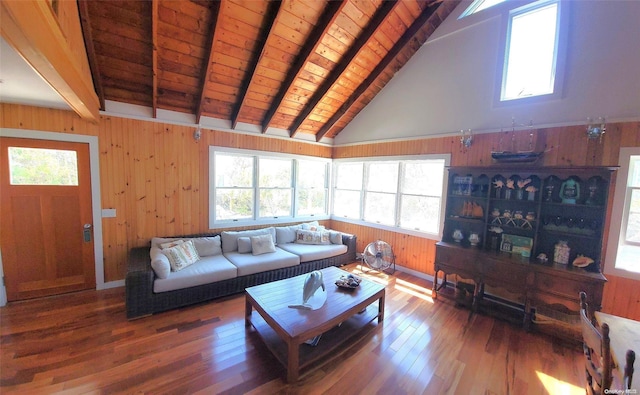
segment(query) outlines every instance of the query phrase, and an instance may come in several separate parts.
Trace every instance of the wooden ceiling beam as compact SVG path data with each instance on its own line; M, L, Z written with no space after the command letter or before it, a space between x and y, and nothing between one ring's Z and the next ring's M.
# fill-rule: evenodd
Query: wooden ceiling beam
M414 38L428 21L442 3L433 3L424 9L416 19L394 45L381 61L360 85L354 91L333 116L321 127L316 135L316 141L320 141L324 136L347 112L367 90L386 68L396 57Z
M157 118L158 85L158 14L159 0L152 0L151 8L152 12L151 18L152 30L152 117Z
M310 55L315 52L323 37L327 33L339 14L346 4L346 0L329 1L323 13L307 39L307 44L302 48L290 70L288 71L285 79L281 85L262 122L262 133L266 133L272 119L283 101L285 96L293 84L298 78L307 62Z
M203 110L206 98L206 94L209 83L209 77L212 67L212 61L214 46L216 38L219 34L217 29L218 29L221 11L225 7L221 6L228 0L223 0L219 1L214 1L207 3L211 11L211 25L209 26L209 30L207 46L208 50L204 58L204 63L201 69L200 82L201 90L195 112L196 118L196 123L199 125Z
M34 1L0 1L0 30L2 36L25 60L61 97L80 117L91 122L98 122L100 103L94 88L89 70L83 71L83 60L73 51L52 10L50 2ZM81 30L76 33L81 34Z
M93 44L93 40L91 24L89 16L88 4L88 0L78 0L78 7L81 26L83 33L84 42L90 67L95 91L97 93L100 105L100 109L105 110L105 104L104 89L102 83L99 65L96 55L95 48Z
M393 9L398 4L398 0L390 0L383 2L370 21L367 26L340 60L336 67L313 95L303 110L296 118L292 124L290 131L290 137L294 137L302 123L306 120L316 106L327 93L357 55L370 39Z
M254 51L246 76L243 80L240 87L237 102L232 110L231 119L232 129L236 129L240 113L245 103L247 95L256 75L256 70L258 65L264 54L265 49L272 34L271 33L280 13L282 2L281 0L275 0L269 2L266 14L264 19L263 26L256 42L259 46L262 43L259 50Z

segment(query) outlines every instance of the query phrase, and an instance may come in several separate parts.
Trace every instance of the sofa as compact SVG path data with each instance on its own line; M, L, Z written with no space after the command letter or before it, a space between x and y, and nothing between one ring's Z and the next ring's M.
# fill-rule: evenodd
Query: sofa
M128 267L125 282L127 319L133 319L242 292L248 287L303 274L331 266L341 266L356 260L356 236L325 229L315 221L302 224L242 231L224 231L220 233L200 234L162 238L152 238L150 246L132 248L129 254Z

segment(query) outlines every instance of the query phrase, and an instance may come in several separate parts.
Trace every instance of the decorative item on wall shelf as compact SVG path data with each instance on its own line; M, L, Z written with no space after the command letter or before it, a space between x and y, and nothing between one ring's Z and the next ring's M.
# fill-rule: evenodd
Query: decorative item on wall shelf
M589 116L587 119L588 124L586 129L587 139L590 140L594 140L598 139L601 143L606 130L605 117L598 117L598 122L594 123Z
M502 144L502 136L499 143L500 150L496 151L492 151L491 156L496 162L509 163L529 163L536 162L543 155L544 151L537 152L533 151L533 132L529 133L529 150L516 150L515 132L516 126L515 119L512 118L512 131L511 136L512 150L510 151L505 151L501 150ZM532 119L528 125L517 125L520 126L526 126L531 129L534 125Z
M460 130L461 135L460 142L464 153L464 149L469 149L471 146L473 142L473 137L471 129L468 129L466 133L464 130Z

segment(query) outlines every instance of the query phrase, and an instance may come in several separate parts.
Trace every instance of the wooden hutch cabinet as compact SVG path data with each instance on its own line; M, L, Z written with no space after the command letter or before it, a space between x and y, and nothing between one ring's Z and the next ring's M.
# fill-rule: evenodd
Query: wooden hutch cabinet
M436 246L434 297L453 292L448 288L447 275L455 274L474 283L472 306L474 311L496 300L521 317L527 330L532 324L553 323L566 327L569 334L580 327L572 328L578 321L580 291L586 291L591 310L600 310L605 279L601 272L603 236L612 168L596 167L525 167L518 166L452 167L449 171L443 238ZM506 291L512 299L485 294L485 286ZM572 263L580 256L585 256L576 262L581 268Z

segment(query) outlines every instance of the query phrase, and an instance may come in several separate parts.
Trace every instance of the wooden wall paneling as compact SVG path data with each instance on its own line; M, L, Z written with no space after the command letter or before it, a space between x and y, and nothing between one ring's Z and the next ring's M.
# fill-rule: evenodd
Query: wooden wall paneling
M106 282L124 279L128 250L134 246L147 245L151 237L221 230L208 228L208 145L338 158L429 153L452 153L452 165L482 161L503 135L499 133L478 136L468 155L459 152L459 136L357 145L344 147L332 147L289 140L203 129L200 143L193 140L193 127L182 126L105 116L101 116L98 126L84 121L72 112L0 103L0 127L19 128L99 136L100 178L103 208L116 208L118 217L103 219L104 265ZM390 243L398 256L396 264L432 275L436 241L334 220L327 223L334 229L358 235L358 252L362 252L369 242L381 239ZM544 139L547 148L542 165L561 165L577 161L575 152L587 152L587 142L583 126L568 128L569 139L564 139L565 128L553 128L536 131L535 139ZM603 303L605 311L640 319L640 291L636 281L609 276ZM617 164L618 140L622 146L640 146L640 122L630 122L619 124L609 124L597 165ZM569 142L576 147L564 147Z

